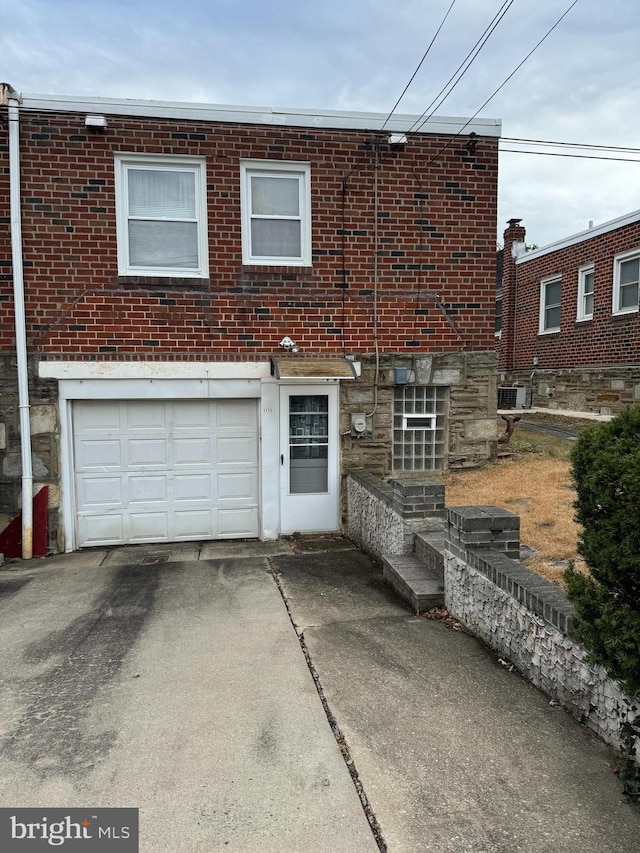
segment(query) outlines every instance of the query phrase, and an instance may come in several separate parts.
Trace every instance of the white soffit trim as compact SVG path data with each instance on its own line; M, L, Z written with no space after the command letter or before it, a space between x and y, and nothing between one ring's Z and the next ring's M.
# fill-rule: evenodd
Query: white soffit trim
M590 239L634 223L640 221L640 209L599 225L567 237L548 245L526 253L516 259L516 265L520 264L559 250L585 241Z
M73 379L103 379L107 380L120 379L265 379L270 377L270 362L99 362L83 362L41 361L39 365L39 377L62 380Z
M379 113L338 111L178 102L37 94L25 94L21 108L29 110L43 110L166 118L212 122L274 125L376 131L384 125L387 132L405 133L422 118L418 116L402 114L393 116L387 121L387 115ZM456 134L467 135L474 132L480 136L501 137L501 119L433 116L421 127L420 134Z

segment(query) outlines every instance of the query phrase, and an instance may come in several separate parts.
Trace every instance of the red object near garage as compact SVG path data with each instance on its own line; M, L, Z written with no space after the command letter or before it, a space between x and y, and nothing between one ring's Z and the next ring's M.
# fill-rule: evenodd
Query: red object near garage
M32 557L44 557L47 553L48 515L48 486L43 486L33 500L33 534ZM5 529L0 535L0 552L7 558L22 558L22 514L19 514Z

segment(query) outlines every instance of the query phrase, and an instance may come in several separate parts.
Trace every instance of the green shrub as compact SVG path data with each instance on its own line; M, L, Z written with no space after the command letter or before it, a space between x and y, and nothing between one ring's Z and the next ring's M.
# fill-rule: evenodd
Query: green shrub
M633 703L640 699L640 407L629 407L611 421L585 430L579 436L571 452L572 474L577 494L576 519L582 527L577 549L587 563L590 575L578 573L571 566L565 575L568 596L577 610L571 632L588 650L590 661L602 665L630 699L632 713L638 709ZM640 734L640 717L624 719L621 731L626 743L627 792L633 794L637 780L637 766L634 761L637 739Z

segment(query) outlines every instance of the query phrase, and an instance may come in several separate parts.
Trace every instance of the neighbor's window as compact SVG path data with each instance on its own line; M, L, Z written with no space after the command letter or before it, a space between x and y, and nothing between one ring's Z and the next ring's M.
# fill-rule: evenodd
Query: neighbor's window
M577 313L577 320L591 320L593 316L594 284L594 264L590 264L579 268L578 298Z
M311 264L310 166L306 163L279 161L242 161L241 166L241 188L243 264L306 266Z
M495 325L494 329L495 335L499 337L501 332L502 324L502 310L503 302L502 289L496 294L495 309Z
M393 463L394 471L425 471L442 470L445 466L447 450L446 421L448 389L444 387L403 385L394 388Z
M208 273L206 210L206 168L203 158L154 157L119 154L115 158L116 180L116 204L119 271L121 275L148 275L194 277L206 277Z
M561 312L561 276L545 279L541 281L540 296L540 320L539 333L545 333L556 332L560 330Z
M640 251L636 250L617 256L614 261L613 313L629 313L638 311L639 303L640 257Z

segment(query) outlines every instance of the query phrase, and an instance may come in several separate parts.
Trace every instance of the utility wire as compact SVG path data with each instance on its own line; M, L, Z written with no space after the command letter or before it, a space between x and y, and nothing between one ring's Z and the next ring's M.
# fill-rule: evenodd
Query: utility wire
M437 109L451 93L471 66L481 50L514 1L515 0L504 0L503 4L485 29L480 37L459 66L422 114L412 124L407 133L416 132L432 117L433 111L425 118L426 113L436 102L454 80L454 84L440 101L435 109ZM420 69L455 4L455 0L453 0L426 51L400 96L385 120L380 130L384 130ZM363 163L368 158L365 152L359 159L355 165L343 178L343 188L347 183L350 177L359 170ZM415 125L419 125L418 129L414 131ZM454 79L459 73L458 80Z
M417 120L416 119L406 133L417 133L422 127L434 114L454 90L471 66L486 43L512 4L515 0L505 0L502 6L494 16L480 37L456 70ZM447 93L446 90L454 80L455 81ZM445 92L444 97L438 101Z
M452 1L446 13L427 48L423 56L393 107L383 124L380 130L384 130L389 121L421 68L447 19L455 4L456 0Z
M540 145L555 147L568 147L582 149L591 149L609 151L616 151L634 153L640 152L640 147L623 146L603 145L584 143L564 142L534 139L516 138L505 137L503 136L500 141L519 144Z
M497 94L528 60L559 25L572 9L577 4L578 0L574 0L571 4L546 33L536 44L516 67L494 91L467 121L457 133L427 162L427 166L431 164L440 157L442 153L452 145L456 138L460 136L465 129Z
M491 35L515 0L504 0L502 5L454 73L444 85L423 113L416 119L408 130L406 134L415 133L433 116L434 111L427 115L428 110L431 109L445 91L451 82L455 80L454 84L438 103L435 109L439 108L457 85L473 63ZM453 0L439 27L421 61L382 126L381 131L385 127L411 84L448 16L456 0ZM345 186L352 175L361 169L363 163L367 158L367 153L365 152L350 171L343 176L343 186ZM458 80L454 79L459 73Z
M634 158L610 157L599 155L578 154L572 153L541 151L526 151L517 149L499 148L499 153L511 153L560 157L582 159L604 160L616 162L640 162L640 159Z

